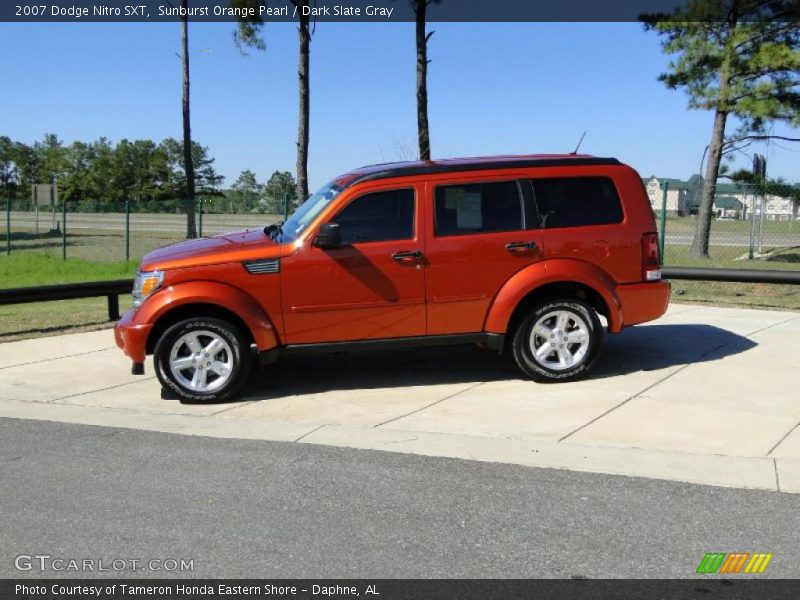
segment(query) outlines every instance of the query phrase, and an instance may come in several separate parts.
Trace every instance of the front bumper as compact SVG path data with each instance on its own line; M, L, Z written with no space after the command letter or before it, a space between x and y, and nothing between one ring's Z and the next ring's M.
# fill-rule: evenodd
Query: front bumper
M622 307L623 327L629 326L654 320L660 317L666 312L669 301L671 288L670 282L666 280L619 285L616 290Z
M140 324L135 322L135 310L131 309L123 315L114 328L114 335L117 346L123 350L124 354L131 358L134 363L142 363L146 360L147 339L153 325L147 324Z

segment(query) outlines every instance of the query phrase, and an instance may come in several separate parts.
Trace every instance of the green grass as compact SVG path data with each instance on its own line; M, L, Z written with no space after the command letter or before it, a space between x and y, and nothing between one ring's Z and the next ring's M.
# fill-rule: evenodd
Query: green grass
M112 325L107 316L107 301L105 297L5 305L0 306L0 342L106 328ZM20 253L9 255L0 255L0 288L10 288L65 283L133 278L139 263L133 261L98 262L76 259L63 260L59 257L38 253ZM123 312L131 305L130 295L119 296L120 308Z
M747 260L751 224L749 221L713 220L711 224L711 244L709 249L710 259L697 259L690 256L690 242L670 243L670 236L681 235L689 239L693 238L697 222L696 217L667 217L665 231L667 232L664 265L673 267L684 266L689 267L796 270L800 268L800 221L767 221L763 223L765 256ZM737 245L719 245L725 241L732 242ZM660 229L660 220L656 219L657 224ZM755 239L756 243L759 237L757 232Z
M712 219L711 226L711 231L721 233L749 233L752 227L750 220L722 220ZM694 233L697 223L697 216L682 217L668 216L666 220L666 233ZM783 220L785 221L765 220L763 224L764 233L791 234L800 233L800 221ZM660 228L660 218L657 214L655 221ZM760 223L756 222L756 229L760 229Z
M14 305L0 305L0 343L18 340L110 328L113 324L107 317L107 301L105 297L101 297ZM131 304L131 297L127 295L119 296L120 310L125 311ZM113 344L111 333L109 331L109 345Z
M81 259L94 262L125 262L126 248L124 232L99 229L76 229L68 234L66 242L67 259ZM11 238L11 256L22 253L46 255L60 260L62 256L62 237L56 234L42 233L37 234L29 230L17 230L12 227ZM184 240L185 236L179 232L131 231L129 254L132 260L138 260L151 250ZM5 253L5 231L0 234L0 252Z
M783 270L800 270L800 247L782 248L774 248L767 251L764 256L750 260L746 259L748 248L744 247L719 247L711 246L709 259L690 257L690 245L676 245L668 244L665 248L664 267L680 267L719 268Z
M800 311L800 285L742 283L672 280L671 302L704 304L711 306L733 306L749 308L787 310Z
M77 259L69 259L65 261L60 258L48 254L20 252L9 255L0 255L0 288L7 288L64 283L131 278L135 275L138 263L134 261L99 262Z

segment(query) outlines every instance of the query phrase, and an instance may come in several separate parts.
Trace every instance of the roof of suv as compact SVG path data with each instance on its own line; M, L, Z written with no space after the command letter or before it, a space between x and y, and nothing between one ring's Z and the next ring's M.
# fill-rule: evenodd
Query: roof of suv
M398 162L363 166L337 179L346 185L352 185L360 182L397 177L443 173L510 168L536 167L608 165L617 165L621 164L617 159L594 157L589 155L567 154L536 154L534 155L513 155L444 159L438 160Z

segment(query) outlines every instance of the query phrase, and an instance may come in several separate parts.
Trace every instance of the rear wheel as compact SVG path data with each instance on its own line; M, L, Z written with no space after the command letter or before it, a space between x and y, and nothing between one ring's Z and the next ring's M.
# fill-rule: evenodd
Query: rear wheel
M536 305L517 327L513 339L513 355L518 365L529 377L541 382L572 381L585 376L599 356L603 336L601 324L595 310L579 300L565 299L546 302Z
M155 346L154 357L157 377L163 386L178 395L182 401L203 402L217 402L230 399L237 394L246 381L252 367L252 359L241 331L234 325L224 320L198 317L184 320L167 329Z

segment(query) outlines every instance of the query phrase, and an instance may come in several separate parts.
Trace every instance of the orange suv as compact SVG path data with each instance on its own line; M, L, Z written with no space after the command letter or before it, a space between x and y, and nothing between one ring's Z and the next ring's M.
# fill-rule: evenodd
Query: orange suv
M476 344L511 355L524 373L537 381L570 381L586 375L599 355L603 334L602 315L610 333L662 316L668 304L669 283L661 279L660 260L654 217L641 179L634 170L614 159L577 155L531 155L394 163L363 167L335 179L305 201L285 222L250 230L187 241L153 251L144 257L133 289L133 307L115 327L116 342L133 361L133 373L143 374L145 357L152 353L159 382L187 401L219 401L235 396L256 363L267 364L284 354L460 344Z

